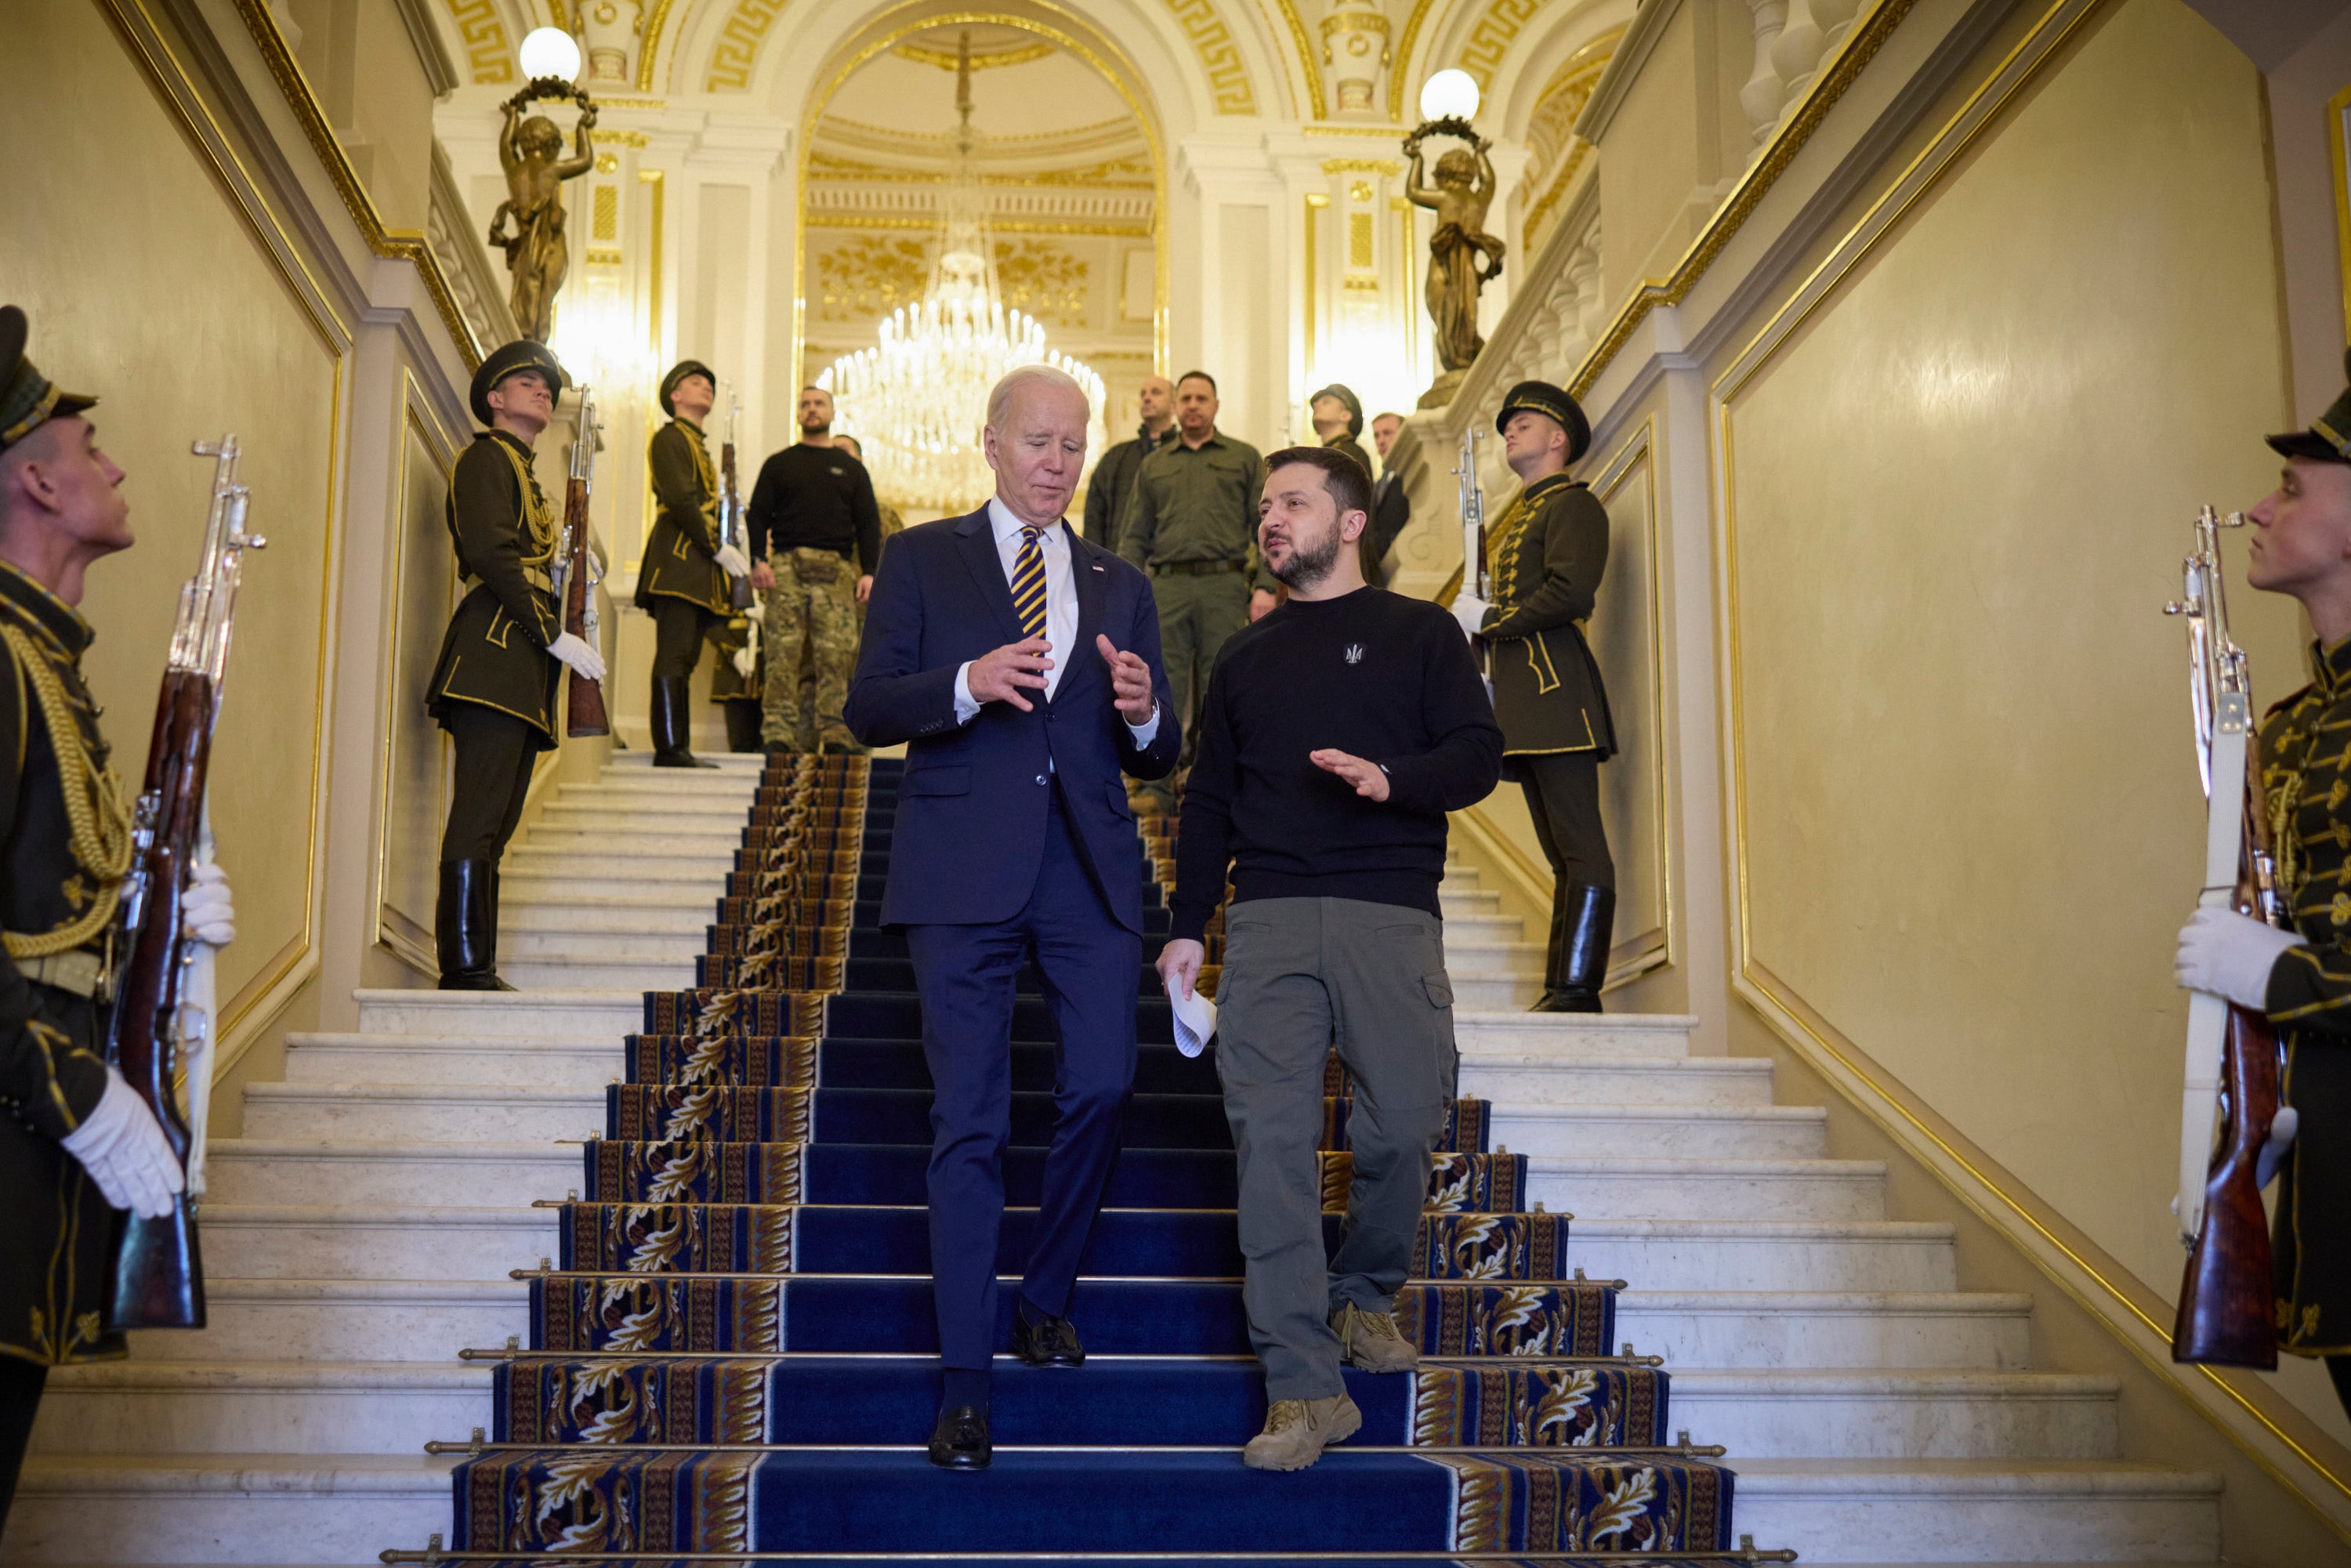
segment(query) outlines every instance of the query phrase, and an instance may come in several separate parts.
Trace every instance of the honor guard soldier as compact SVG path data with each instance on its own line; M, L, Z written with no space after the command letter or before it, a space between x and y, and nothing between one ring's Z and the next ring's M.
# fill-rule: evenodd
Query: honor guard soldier
M2247 579L2255 590L2289 595L2304 605L2314 633L2310 683L2270 708L2258 731L2261 778L2279 886L2292 920L2285 931L2227 909L2199 909L2181 933L2175 967L2180 984L2268 1014L2285 1053L2281 1110L2270 1137L2291 1145L2262 1153L2264 1174L2276 1159L2281 1175L2273 1243L2278 1347L2293 1354L2325 1359L2339 1397L2351 1411L2351 1231L2342 1220L2351 1199L2351 389L2307 429L2267 438L2285 461L2278 488L2252 509Z
M1601 502L1565 472L1591 444L1590 423L1576 401L1557 385L1529 380L1511 388L1496 420L1508 462L1521 482L1520 493L1488 533L1492 603L1464 591L1452 606L1464 630L1487 643L1495 713L1505 737L1504 776L1519 781L1556 882L1543 992L1533 1011L1598 1012L1608 962L1615 897L1613 863L1599 808L1598 767L1616 749L1604 684L1584 636L1606 563L1610 524Z
M532 471L533 444L553 417L563 371L545 345L522 339L492 351L472 379L472 412L486 427L455 464L445 510L461 578L475 582L453 616L428 691L427 709L452 736L455 749L454 789L441 852L436 933L441 989L512 990L496 973L496 868L520 816L536 754L558 745L556 697L562 667L588 680L602 679L604 661L586 641L564 631L549 570L559 544L560 522Z
M721 708L730 753L758 753L761 749L763 640L756 649L753 641L757 615L764 614L764 606L756 603L715 624L706 635L714 650L714 666L709 686L709 701Z
M85 413L97 400L60 391L25 359L27 319L15 307L0 308L0 1526L5 1522L48 1367L123 1356L124 1336L103 1329L117 1208L153 1218L170 1214L184 1176L151 1110L106 1058L121 883L132 862L131 821L79 664L95 633L77 611L89 565L131 544L120 471L100 449ZM234 936L228 888L215 867L202 866L185 897L189 934L216 946Z
M706 365L690 359L674 367L660 383L659 402L671 422L652 435L647 452L651 481L659 508L636 588L635 603L655 620L655 648L649 699L655 768L716 767L697 762L691 753L690 681L706 632L732 614L729 578L747 576L750 565L738 548L718 537L718 478L705 445L703 426L716 399L716 377Z
M1373 472L1372 459L1358 441L1365 423L1361 402L1352 389L1342 383L1333 383L1314 393L1309 402L1311 423L1321 444L1342 453L1362 468L1368 481Z

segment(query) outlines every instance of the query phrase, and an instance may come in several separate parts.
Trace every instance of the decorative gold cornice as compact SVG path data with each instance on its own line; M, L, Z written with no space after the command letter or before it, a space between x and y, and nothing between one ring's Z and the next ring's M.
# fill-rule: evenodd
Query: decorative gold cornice
M417 268L452 339L469 371L480 367L482 350L462 312L447 279L422 235L395 235L389 231L350 162L263 0L235 0L236 10L370 250L376 256L407 261Z
M1051 44L1038 42L991 53L973 52L968 59L970 67L974 71L1026 64L1047 58L1057 52ZM898 57L953 73L959 68L959 56L954 52L908 42L900 44L891 52Z
M1293 0L1278 0L1280 9L1295 49L1300 68L1305 78L1312 119L1319 120L1327 117L1324 86L1315 50Z
M1386 159L1352 158L1334 158L1322 161L1319 167L1326 177L1345 173L1374 173L1391 177L1404 173L1405 166L1401 161Z
M1016 216L990 217L986 227L990 235L1081 235L1149 239L1155 233L1152 223L1112 223L1031 219ZM803 219L801 227L808 230L855 230L937 232L941 224L936 214L830 214L810 211Z
M1391 65L1388 108L1391 122L1401 123L1404 116L1406 73L1417 37L1426 20L1433 0L1415 0L1414 6L1407 19Z
M1645 279L1587 357L1568 388L1577 398L1583 398L1646 316L1659 305L1678 305L1708 271L1834 106L1915 5L1917 0L1879 0L1868 16L1855 26L1832 62L1820 71L1801 107L1792 115L1667 279Z
M517 75L512 46L495 0L447 0L450 14L465 50L472 81L477 85L503 85L514 82Z
M636 84L639 91L649 92L654 90L653 79L659 48L673 5L673 0L652 0L650 14L643 16Z

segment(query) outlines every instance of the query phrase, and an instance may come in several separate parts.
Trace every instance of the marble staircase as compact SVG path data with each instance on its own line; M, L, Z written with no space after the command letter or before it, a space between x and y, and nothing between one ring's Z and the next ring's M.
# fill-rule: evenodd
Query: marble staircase
M553 1211L531 1207L580 1185L577 1141L597 1129L620 1039L637 1026L643 988L684 986L756 776L748 768L657 776L632 757L550 802L508 862L501 965L524 991L496 998L404 990L361 993L357 1032L297 1036L284 1081L246 1090L245 1136L217 1144L205 1227L214 1322L201 1333L142 1336L131 1361L57 1374L0 1561L15 1563L361 1563L447 1529L449 1463L420 1450L488 1424L489 1371L457 1355L523 1333L526 1287L508 1274L556 1251ZM1776 1103L1768 1061L1691 1056L1686 1017L1530 1017L1541 951L1469 865L1455 864L1444 890L1466 1092L1493 1103L1492 1142L1532 1159L1531 1196L1575 1216L1570 1258L1592 1277L1625 1279L1618 1337L1667 1359L1676 1427L1729 1449L1741 1531L1818 1563L2215 1563L2220 1554L2216 1479L2120 1461L2116 1382L2032 1366L2031 1298L1959 1290L1952 1227L1889 1218L1882 1165L1825 1158L1826 1113ZM607 834L625 821L632 843L616 854Z

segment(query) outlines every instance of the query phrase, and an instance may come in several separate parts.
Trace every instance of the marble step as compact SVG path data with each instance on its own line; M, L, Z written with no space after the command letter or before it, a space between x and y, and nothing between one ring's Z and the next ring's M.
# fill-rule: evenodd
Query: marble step
M582 1149L539 1141L436 1145L423 1142L289 1141L239 1138L212 1140L208 1155L208 1201L225 1204L485 1207L515 1199L554 1198L583 1185Z
M1701 1443L1724 1445L1741 1471L1750 1458L1969 1459L2110 1459L2118 1456L2118 1378L2033 1372L1844 1370L1746 1372L1675 1368L1671 1386L1671 1422Z
M732 870L737 841L716 838L687 846L655 846L635 838L595 843L552 843L527 834L507 854L502 863L507 887L517 874L561 877L587 875L610 867L609 874L635 876L653 883L665 883L691 876L707 878Z
M705 831L685 831L665 821L654 826L620 824L586 828L559 825L535 825L528 831L520 847L525 853L535 852L607 858L623 850L630 861L656 857L699 864L713 857L726 862L741 843L743 824Z
M623 1069L616 1040L601 1043L541 1041L456 1035L447 1036L305 1033L289 1035L286 1076L287 1083L496 1084L599 1087L618 1078Z
M729 779L740 774L756 778L765 768L766 759L762 754L725 752L697 753L698 759L719 764L716 769L654 769L651 751L633 749L616 751L604 766L601 776L609 779L622 777L643 777L646 775L664 780Z
M1615 1013L1574 1015L1529 1013L1522 1010L1457 1007L1453 1014L1457 1041L1465 1060L1498 1057L1561 1060L1579 1055L1682 1059L1688 1054L1687 1038L1697 1020L1686 1015Z
M1773 1102L1771 1062L1761 1058L1612 1056L1558 1053L1530 1057L1508 1051L1473 1051L1465 1045L1461 1057L1458 1092L1491 1101L1541 1103L1562 1110L1600 1105L1637 1105L1657 1111L1678 1106L1768 1106Z
M558 1211L527 1207L527 1195L512 1194L507 1207L252 1205L206 1202L201 1216L206 1267L219 1275L244 1279L431 1278L502 1281L512 1270L532 1268L559 1253Z
M371 1143L466 1144L477 1142L519 1144L602 1136L606 1099L601 1086L262 1083L246 1086L245 1135L246 1139L289 1142L355 1140ZM608 1052L608 1067L618 1071L620 1052Z
M709 809L673 809L642 810L602 806L552 804L542 810L531 825L534 834L553 831L582 833L634 844L645 834L707 837L736 842L747 824L749 800L735 810L719 803Z
M1623 1279L1648 1291L1947 1292L1956 1289L1955 1228L1948 1223L1902 1220L1832 1221L1706 1219L1662 1220L1577 1217L1572 1224L1568 1260L1594 1279Z
M2022 1293L1938 1291L1935 1292L1676 1291L1636 1287L1617 1297L1616 1338L1641 1353L1664 1355L1669 1367L1757 1368L2024 1369L2030 1365L2032 1300Z
M1871 1220L1885 1218L1886 1166L1883 1162L1826 1159L1757 1160L1645 1158L1591 1158L1532 1155L1529 1164L1527 1192L1530 1203L1585 1218L1607 1218Z
M57 1369L50 1376L32 1439L35 1453L89 1455L124 1452L152 1455L264 1453L414 1455L430 1440L459 1437L491 1422L491 1366L486 1363L246 1361L183 1363L138 1359Z
M245 1454L234 1458L55 1456L29 1459L0 1547L0 1561L14 1564L132 1564L202 1563L255 1564L371 1564L388 1543L422 1548L429 1535L450 1530L453 1457L293 1454Z
M1795 1549L1805 1563L2041 1561L2070 1563L2213 1563L2220 1556L2219 1478L2208 1474L2111 1461L1975 1459L1791 1459L1741 1457L1737 1463L1736 1528L1762 1543Z
M563 906L577 902L622 902L649 910L686 913L705 923L712 919L727 867L678 869L656 862L644 866L599 867L592 862L566 861L535 867L517 847L507 853L502 877L501 918L519 907Z
M616 1059L622 1037L642 1028L643 1003L641 989L578 991L526 996L512 993L360 988L352 993L360 1007L360 1032L370 1034L461 1035L599 1043L613 1049Z
M354 1362L381 1361L452 1364L464 1348L503 1345L510 1336L528 1335L527 1285L516 1281L250 1279L219 1277L207 1280L208 1322L199 1331L160 1331L131 1335L134 1364L254 1361Z
M510 877L501 900L499 933L502 944L519 937L566 935L590 940L640 934L686 935L700 944L705 934L716 893L700 905L682 907L666 902L628 897L589 898L578 896L519 897L513 894Z
M1521 1101L1491 1102L1488 1123L1489 1147L1530 1155L1627 1157L1653 1156L1698 1159L1818 1159L1824 1154L1827 1112L1820 1107L1767 1105L1695 1106L1632 1104L1562 1104Z
M1459 938L1447 930L1445 946L1447 974L1457 984L1465 977L1541 978L1547 951L1544 944Z
M1444 924L1445 937L1448 946L1457 941L1499 943L1514 943L1522 939L1525 923L1518 917L1496 914L1458 915L1447 913Z
M1455 892L1440 885L1439 893L1442 915L1448 925L1460 915L1494 916L1500 915L1500 901L1499 894L1481 891Z
M640 821L666 816L684 821L720 817L739 827L758 792L756 785L728 782L724 789L686 792L643 787L628 787L602 784L561 786L556 798L546 806L541 819L559 812L622 813Z
M691 955L682 956L652 952L577 956L559 954L511 954L501 946L497 967L499 977L522 991L534 994L579 989L684 989L694 985L695 971Z
M502 911L497 949L501 975L514 963L601 962L634 966L651 962L690 968L705 949L708 909L684 908L657 914L674 928L663 929L650 924L632 930L579 931L517 922L514 909ZM650 923L656 918L656 912L644 912L642 917Z
M1457 1008L1488 1010L1521 1010L1530 1007L1541 996L1543 988L1540 974L1519 976L1467 974L1451 970L1448 964L1448 978Z

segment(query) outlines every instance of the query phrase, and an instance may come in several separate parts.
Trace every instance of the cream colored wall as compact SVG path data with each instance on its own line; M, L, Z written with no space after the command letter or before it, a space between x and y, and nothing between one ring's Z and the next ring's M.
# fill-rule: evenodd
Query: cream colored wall
M287 0L287 8L303 33L298 62L388 229L422 235L429 211L434 94L397 5L387 0Z
M269 537L268 549L248 558L214 759L212 809L221 859L235 882L240 936L220 959L229 1028L262 988L311 956L326 604L336 497L341 329L315 318L240 215L93 5L22 7L0 58L0 138L39 153L16 159L9 182L10 221L0 228L0 277L32 319L35 360L60 383L103 396L94 414L105 448L125 468L138 548L95 568L82 609L100 632L87 664L121 773L136 787L179 588L194 566L213 468L187 453L190 442L235 431L246 448L238 477L252 489L251 528ZM107 126L105 138L57 135L59 125Z
M2032 88L1728 402L1721 419L1745 977L1824 1019L2166 1298L2176 1295L2179 1262L2169 1217L2183 1001L2168 971L2172 936L2197 888L2201 808L2184 735L2179 627L2156 612L2173 591L2194 502L2247 506L2271 485L2274 462L2258 438L2288 413L2259 84L2252 67L2176 0L2120 0ZM2231 601L2263 702L2300 683L2298 615L2239 584Z

